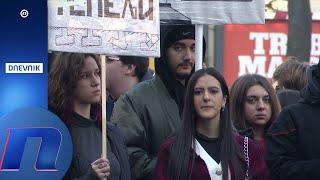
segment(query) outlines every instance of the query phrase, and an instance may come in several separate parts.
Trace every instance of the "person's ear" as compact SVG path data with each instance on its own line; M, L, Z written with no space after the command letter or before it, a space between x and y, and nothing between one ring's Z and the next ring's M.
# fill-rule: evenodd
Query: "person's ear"
M127 66L126 64L127 68L125 72L125 75L131 76L135 76L135 73L136 65L132 64L128 64Z

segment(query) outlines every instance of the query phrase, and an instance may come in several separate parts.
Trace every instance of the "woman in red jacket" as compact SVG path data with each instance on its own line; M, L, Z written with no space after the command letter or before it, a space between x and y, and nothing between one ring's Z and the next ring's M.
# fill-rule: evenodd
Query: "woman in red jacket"
M250 138L259 143L263 150L265 151L265 145L264 141L267 129L269 128L271 124L277 117L280 111L280 105L278 99L274 90L272 86L265 77L257 74L249 74L238 77L233 84L230 91L230 116L234 123L235 128L238 130L241 135L246 136Z
M183 124L181 128L174 137L169 138L161 147L159 151L157 163L154 173L154 179L159 180L173 180L192 179L196 180L217 179L225 180L232 179L238 180L249 179L257 179L262 180L267 178L266 166L264 162L261 149L253 142L235 133L229 115L229 94L227 85L222 75L213 68L208 68L200 70L193 74L189 81L187 89L186 96L182 118Z

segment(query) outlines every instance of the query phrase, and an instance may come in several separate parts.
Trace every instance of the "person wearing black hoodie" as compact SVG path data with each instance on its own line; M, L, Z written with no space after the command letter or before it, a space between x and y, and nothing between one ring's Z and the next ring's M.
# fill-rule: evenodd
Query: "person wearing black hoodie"
M180 116L183 108L183 101L185 89L188 80L190 76L194 71L195 57L195 30L193 25L180 25L168 28L165 32L165 35L162 41L161 58L156 60L156 73L153 79L138 84L133 88L128 91L118 99L115 105L111 119L126 135L131 168L134 179L152 179L152 174L156 164L158 149L165 139L174 133L181 124Z
M319 127L320 129L320 60L318 65L310 66L307 71L308 84L302 91L302 101L284 108L278 117L276 121L275 120L267 132L266 143L266 156L265 158L270 171L271 178L273 179L290 180L300 180L304 179L313 180L320 180L320 141L317 139L320 135Z

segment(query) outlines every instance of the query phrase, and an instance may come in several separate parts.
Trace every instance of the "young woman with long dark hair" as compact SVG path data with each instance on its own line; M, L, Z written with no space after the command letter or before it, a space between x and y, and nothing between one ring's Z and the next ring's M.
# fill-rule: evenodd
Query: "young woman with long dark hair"
M267 130L271 124L277 117L280 111L280 105L278 99L272 86L265 77L257 74L247 74L239 77L233 84L231 88L230 95L230 109L231 117L237 130L243 135L253 139L260 144L264 151L265 149L264 140Z
M225 180L230 179L240 180L247 179L266 179L266 168L261 151L255 143L237 134L233 129L232 122L229 117L229 94L227 85L222 75L213 68L207 68L195 72L191 77L188 84L182 118L183 124L175 136L169 138L161 147L159 151L157 163L154 173L154 179L159 180L172 180L193 179L191 180L221 179Z
M72 138L73 146L73 156L72 163L66 175L63 179L81 179L85 180L98 179L104 179L108 176L108 180L127 180L131 178L128 157L123 135L115 126L110 123L107 126L107 152L107 158L101 158L102 146L100 102L101 95L100 70L101 70L99 58L93 54L69 53L59 53L52 62L49 74L49 108L63 120L69 129Z

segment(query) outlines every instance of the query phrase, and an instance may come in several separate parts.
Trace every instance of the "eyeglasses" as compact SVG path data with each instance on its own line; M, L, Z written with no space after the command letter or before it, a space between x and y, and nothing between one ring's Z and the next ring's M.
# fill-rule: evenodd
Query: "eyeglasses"
M108 56L106 59L107 64L108 63L112 63L118 61L120 61L120 57L118 56Z

